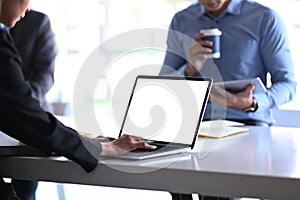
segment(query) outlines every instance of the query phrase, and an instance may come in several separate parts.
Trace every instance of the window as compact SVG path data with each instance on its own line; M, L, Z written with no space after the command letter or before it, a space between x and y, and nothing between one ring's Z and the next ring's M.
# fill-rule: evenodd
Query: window
M159 28L168 28L169 24L174 13L186 7L196 0L125 0L121 1L117 0L88 0L84 2L77 0L32 0L33 9L39 10L47 13L50 17L56 36L57 45L59 52L57 59L55 78L55 85L48 95L49 101L61 101L72 102L74 84L79 70L86 57L100 44L110 38L121 33L135 29L152 27ZM296 78L300 83L300 58L297 54L300 50L300 20L300 13L298 9L300 6L300 0L258 0L259 2L268 6L274 9L279 13L286 25L288 32L289 40L295 67ZM152 52L147 56L144 51L140 53L141 57L145 60L155 60L162 63L162 52ZM300 110L300 94L298 93L295 100L282 106L282 109ZM132 62L132 55L121 60L123 62ZM99 98L103 97L103 93L98 95ZM298 85L298 91L300 91L300 85Z

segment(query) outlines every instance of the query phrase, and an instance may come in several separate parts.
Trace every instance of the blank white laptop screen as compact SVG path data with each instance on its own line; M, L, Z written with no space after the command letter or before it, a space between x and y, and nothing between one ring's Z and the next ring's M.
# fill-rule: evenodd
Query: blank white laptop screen
M211 79L202 79L200 82L199 79L193 78L188 79L183 77L179 78L166 77L164 78L153 78L145 76L139 76L136 81L123 123L120 135L125 133L143 137L150 140L192 145L192 144L197 133L199 124L202 119L208 96L211 83Z

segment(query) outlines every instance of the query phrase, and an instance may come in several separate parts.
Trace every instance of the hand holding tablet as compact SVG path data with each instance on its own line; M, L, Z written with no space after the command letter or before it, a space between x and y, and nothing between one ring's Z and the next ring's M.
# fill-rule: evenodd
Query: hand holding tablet
M214 86L218 86L223 88L228 91L232 93L237 93L247 89L245 88L251 84L255 86L254 93L264 93L267 91L260 78L258 77L256 78L247 79L241 80L237 80L221 82L217 82L212 85Z

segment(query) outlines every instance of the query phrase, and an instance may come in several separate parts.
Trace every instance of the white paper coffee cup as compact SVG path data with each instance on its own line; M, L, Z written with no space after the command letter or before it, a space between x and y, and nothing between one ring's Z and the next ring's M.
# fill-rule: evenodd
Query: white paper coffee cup
M203 36L202 40L208 40L213 42L213 46L207 46L207 47L212 49L212 53L211 54L207 54L212 58L220 58L221 56L221 38L222 32L217 28L213 28L209 29L203 29L199 32L204 33L204 38Z

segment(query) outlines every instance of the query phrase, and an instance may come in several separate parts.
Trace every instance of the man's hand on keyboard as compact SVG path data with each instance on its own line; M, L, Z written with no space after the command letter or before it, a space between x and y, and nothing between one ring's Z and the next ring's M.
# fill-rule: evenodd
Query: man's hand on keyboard
M156 146L148 144L143 138L124 134L126 135L122 135L121 137L110 142L101 142L102 146L102 149L101 156L108 156L113 157L121 155L138 148L151 149L156 149Z

